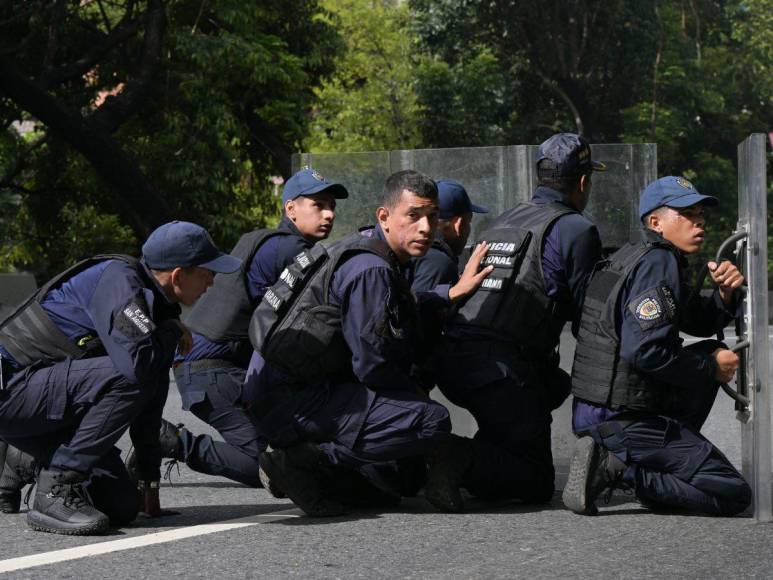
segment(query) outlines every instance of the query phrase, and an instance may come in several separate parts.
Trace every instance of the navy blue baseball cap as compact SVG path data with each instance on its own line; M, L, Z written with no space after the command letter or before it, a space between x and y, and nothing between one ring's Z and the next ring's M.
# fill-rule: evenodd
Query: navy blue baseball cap
M476 213L488 213L489 209L484 206L472 203L464 187L459 182L452 180L441 180L436 182L438 191L439 209L439 217L442 219L447 219L465 214L469 212Z
M187 267L196 266L210 270L217 273L231 273L239 269L242 263L240 259L221 252L215 245L207 230L196 224L183 221L174 221L162 225L152 232L142 247L143 260L148 267L157 270L167 270L179 267Z
M323 192L331 193L335 199L344 199L348 197L348 192L343 185L336 183L330 182L314 169L308 168L304 168L288 179L283 189L282 200L283 204L300 196L308 196Z
M659 207L666 206L674 208L685 208L701 202L708 206L717 206L720 202L716 197L700 194L689 180L680 176L666 176L654 181L647 186L642 193L639 202L639 215L640 219Z
M606 171L606 165L597 161L593 161L590 146L586 139L574 133L560 133L552 136L539 146L537 161L538 175L543 176L549 173L551 177L561 178L581 175L591 171Z

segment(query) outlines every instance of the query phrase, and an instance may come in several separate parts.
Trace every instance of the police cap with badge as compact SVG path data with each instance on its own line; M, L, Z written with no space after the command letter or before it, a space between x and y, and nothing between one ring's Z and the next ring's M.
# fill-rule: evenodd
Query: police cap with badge
M643 191L639 203L639 214L640 220L656 209L665 206L677 209L689 207L698 203L702 203L707 206L717 206L719 202L717 198L699 193L692 183L684 177L678 176L665 176L650 183Z
M282 202L284 204L301 196L309 196L320 193L329 193L336 199L344 199L348 198L348 190L341 184L329 181L317 171L308 167L299 171L290 178L286 183L283 189Z

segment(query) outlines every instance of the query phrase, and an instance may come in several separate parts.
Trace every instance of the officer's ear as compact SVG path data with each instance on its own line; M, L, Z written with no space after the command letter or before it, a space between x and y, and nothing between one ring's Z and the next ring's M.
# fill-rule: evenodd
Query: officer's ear
M383 231L386 232L388 231L388 227L387 222L390 215L390 211L387 207L381 206L376 210L376 214L377 220Z
M291 221L295 221L296 217L296 203L294 199L286 201L284 207L285 214Z
M644 221L645 227L659 234L663 234L663 217L664 219L663 211L660 210L663 208L657 208L645 216Z

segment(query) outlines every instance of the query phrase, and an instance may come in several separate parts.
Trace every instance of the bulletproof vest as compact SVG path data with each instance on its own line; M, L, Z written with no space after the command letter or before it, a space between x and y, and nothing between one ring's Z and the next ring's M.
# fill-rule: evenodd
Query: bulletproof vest
M431 247L438 250L450 258L455 262L457 261L457 256L455 256L449 245L443 240L435 238L432 243Z
M620 338L616 326L617 309L628 277L645 255L654 248L661 247L675 251L669 244L657 242L647 242L626 245L596 267L587 286L579 327L572 371L572 395L584 400L616 410L645 411L659 413L667 412L669 403L669 387L645 373L639 372L620 357Z
M332 376L350 374L352 353L346 343L342 332L340 307L329 304L330 285L333 274L343 261L357 253L370 252L383 258L394 270L398 268L396 257L383 240L354 233L326 249L320 243L296 256L293 262L282 273L278 282L267 291L253 313L249 329L249 338L254 348L270 363L287 375L303 383L316 383Z
M135 268L143 279L147 277L137 259L127 255L106 254L94 256L79 262L50 280L29 297L12 313L0 323L0 343L18 363L21 368L40 362L48 365L68 358L77 359L103 355L105 351L98 337L84 337L76 343L66 336L51 319L41 305L46 295L76 275L101 262L108 260L120 260Z
M246 341L248 337L248 329L251 315L257 303L250 298L248 290L247 273L256 253L266 240L276 235L289 235L293 232L277 229L261 229L243 235L231 252L232 256L242 259L242 265L233 273L219 274L215 277L214 284L197 302L186 317L185 322L189 328L214 342L229 341Z
M545 234L552 224L561 217L576 211L560 203L537 204L526 201L505 212L490 222L485 230L479 234L478 239L489 243L489 249L480 266L494 265L494 269L482 283L478 290L458 308L453 318L453 325L478 327L492 331L537 354L546 354L555 348L559 339L562 322L555 317L556 304L547 296L542 268L542 250Z

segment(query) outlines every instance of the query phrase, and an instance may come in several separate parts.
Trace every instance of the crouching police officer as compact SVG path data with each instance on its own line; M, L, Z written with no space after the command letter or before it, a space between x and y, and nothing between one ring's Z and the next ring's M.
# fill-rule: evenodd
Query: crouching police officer
M281 273L292 261L294 257L330 235L335 217L336 200L348 198L348 192L342 185L328 181L316 171L303 169L291 177L284 186L282 197L284 216L277 228L256 230L242 236L230 254L242 260L243 266L233 273L217 275L213 286L197 303L185 319L185 323L193 332L193 347L187 355L178 353L174 374L184 410L189 410L220 433L225 441L217 441L208 435L194 435L188 430L164 421L160 441L165 456L182 461L196 471L226 477L252 487L260 487L258 457L267 445L245 408L242 390L247 367L253 350L248 338L250 316L268 287L277 282Z
M459 438L446 459L455 472L456 491L446 498L428 488L427 493L438 508L451 511L464 509L459 487L464 487L479 499L515 498L532 503L549 502L554 490L554 471L551 449L551 412L569 395L569 376L558 367L558 347L561 330L567 321L575 321L585 281L602 252L597 228L582 214L590 196L592 172L605 169L604 165L592 160L589 145L580 135L564 133L555 135L540 145L537 163L538 186L531 201L520 204L489 222L478 238L489 242L489 251L483 262L496 268L480 287L452 316L446 328L447 345L437 363L437 385L451 402L470 411L480 428L472 441Z
M263 365L261 357L254 357L246 379L256 399L253 408L274 450L261 454L260 463L274 489L275 485L309 515L330 516L343 512L343 505L328 493L329 474L334 467L356 471L388 493L395 491L372 466L409 457L423 455L449 437L450 423L447 410L420 391L409 372L415 357L418 327L416 304L403 274L412 257L422 256L430 248L437 219L437 189L434 181L415 171L401 171L387 178L381 207L377 211L378 227L353 234L330 248L324 257L317 248L296 258L292 271L264 295L252 321L251 339L270 365ZM445 306L472 291L491 270L476 271L486 248L484 244L474 254L459 283L441 295L430 293L420 296L422 310ZM292 376L305 376L305 382L289 387L264 375L274 366ZM429 479L442 479L443 474L430 468ZM316 260L325 262L310 275Z
M11 445L32 455L41 466L33 506L26 519L34 530L81 536L103 532L110 524L119 526L133 521L140 507L151 515L161 515L158 497L160 458L157 435L168 388L168 373L176 348L190 350L191 334L179 320L179 303L190 305L213 283L213 272L233 272L241 262L218 251L205 229L187 222L171 222L156 229L144 244L142 260L120 255L101 255L82 261L46 283L0 325L0 355L13 372L0 395L0 436ZM121 461L116 443L128 427L136 450L143 493L140 498Z
M439 217L436 235L431 247L425 255L412 260L411 287L414 292L430 291L440 284L454 285L459 280L459 257L463 252L470 233L473 213L488 213L488 209L484 206L472 203L466 190L462 184L453 180L441 180L436 182L438 190Z
M590 280L586 293L572 375L573 429L579 438L562 500L575 513L590 515L597 513L596 500L601 493L618 485L634 488L637 497L645 506L728 516L742 512L751 502L751 489L722 453L700 434L721 383L732 380L739 358L718 341L706 341L684 348L678 332L707 337L730 322L743 276L731 262L708 263L711 275L718 288L710 298L703 298L684 284L685 255L699 252L704 242L705 225L704 206L717 205L717 198L700 194L684 177L668 176L649 184L640 198L639 213L646 229L646 242L627 245L609 258Z

